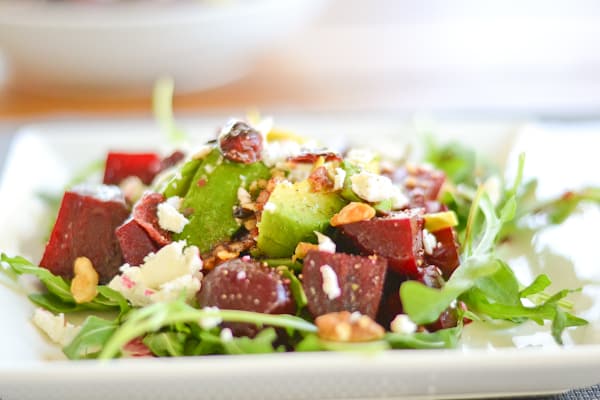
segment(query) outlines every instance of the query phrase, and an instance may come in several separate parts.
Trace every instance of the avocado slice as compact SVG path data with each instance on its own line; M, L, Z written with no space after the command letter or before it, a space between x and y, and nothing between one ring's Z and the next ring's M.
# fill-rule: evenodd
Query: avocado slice
M336 193L328 192L312 192L310 184L305 180L294 184L286 183L279 183L271 194L268 202L264 209L261 220L258 225L259 233L257 240L257 245L260 252L268 258L283 258L292 256L299 241L311 242L315 241L314 231L324 231L329 225L331 217L347 204L347 201Z
M188 180L182 170L182 185L188 186L182 205L182 210L187 210L192 212L189 218L189 222L180 234L176 236L175 240L186 239L188 244L197 246L202 254L207 252L218 243L229 239L239 228L239 224L233 216L233 208L238 203L237 192L240 186L246 187L252 182L259 179L268 179L271 175L269 168L260 162L249 164L234 163L222 157L219 150L215 148L199 164L192 178ZM183 167L184 171L188 164Z

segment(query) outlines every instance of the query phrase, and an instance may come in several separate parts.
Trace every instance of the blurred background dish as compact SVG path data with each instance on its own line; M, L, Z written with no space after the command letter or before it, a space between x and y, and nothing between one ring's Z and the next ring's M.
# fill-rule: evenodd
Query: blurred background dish
M0 0L0 48L5 52L8 83L20 90L61 96L89 92L102 96L137 96L148 95L155 80L165 73L174 78L181 93L215 87L243 76L261 54L284 42L289 36L314 18L325 3L325 0L313 0L145 1L58 1Z

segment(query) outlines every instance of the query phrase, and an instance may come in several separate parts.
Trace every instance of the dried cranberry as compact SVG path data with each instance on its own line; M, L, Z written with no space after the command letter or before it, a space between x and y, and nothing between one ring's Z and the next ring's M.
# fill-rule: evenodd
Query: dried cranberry
M233 124L230 129L229 132L219 138L219 143L221 151L225 158L235 162L247 164L253 163L261 160L261 155L263 144L263 140L260 133L244 122L239 121Z
M328 151L318 151L316 152L307 152L288 158L288 162L289 161L297 163L307 163L311 164L316 162L320 157L324 157L324 161L343 161L340 155L336 153Z
M185 158L185 154L181 151L177 150L173 152L173 153L166 157L161 160L161 171L174 166L176 165Z

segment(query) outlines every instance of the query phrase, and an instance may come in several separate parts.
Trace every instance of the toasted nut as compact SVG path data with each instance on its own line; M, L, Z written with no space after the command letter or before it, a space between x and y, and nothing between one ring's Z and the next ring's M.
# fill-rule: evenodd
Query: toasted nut
M325 340L347 342L363 342L381 339L384 335L385 331L383 327L372 320L369 316L361 314L357 312L351 313L346 311L325 314L314 319L318 329L318 336Z
M240 255L239 254L238 252L233 252L225 250L222 250L217 252L217 257L222 260L228 260L236 258Z
M76 303L80 304L92 301L97 296L97 287L99 279L99 275L94 268L91 261L86 257L77 257L74 262L74 277L71 283L70 290Z
M337 226L341 225L360 221L364 221L372 219L376 214L375 209L367 204L358 202L351 202L343 208L336 214L331 218L330 222L332 226Z
M313 250L317 251L319 250L319 246L315 244L304 242L299 242L295 250L294 256L295 258L304 259L304 258L309 251Z

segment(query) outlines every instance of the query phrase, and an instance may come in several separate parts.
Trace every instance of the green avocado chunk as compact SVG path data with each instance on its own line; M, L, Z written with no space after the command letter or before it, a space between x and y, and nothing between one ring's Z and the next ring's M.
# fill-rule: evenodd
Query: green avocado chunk
M229 240L234 233L239 229L239 224L233 216L233 208L238 203L237 192L240 186L246 187L255 180L262 179L269 179L271 175L269 168L260 162L249 164L244 164L232 162L223 157L218 149L214 149L206 156L198 166L192 178L186 181L182 172L182 179L187 183L188 189L182 204L182 210L192 211L189 221L181 233L175 236L175 240L186 239L188 244L197 246L202 254L207 252L221 241Z
M257 240L257 246L261 253L268 258L283 258L292 256L299 241L314 242L315 238L314 231L324 231L329 225L331 217L348 203L336 193L312 192L308 182L304 181L293 184L285 183L279 184L275 187L263 212L261 221L258 225L259 233Z

